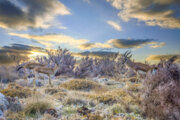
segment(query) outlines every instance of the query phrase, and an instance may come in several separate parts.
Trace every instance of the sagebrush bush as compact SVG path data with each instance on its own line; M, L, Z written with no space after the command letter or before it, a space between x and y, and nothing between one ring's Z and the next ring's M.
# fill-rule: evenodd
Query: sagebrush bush
M160 64L158 68L156 73L148 73L148 74L143 84L142 101L142 107L148 117L160 120L170 119L173 120L178 120L180 117L180 68L178 65L174 64L166 64L162 65Z
M93 65L94 61L93 58L87 57L83 58L82 58L79 65L76 67L75 72L75 77L80 78L84 78L90 76L91 76L91 75L93 72Z
M10 83L6 89L0 90L0 93L4 94L5 96L16 97L17 96L19 98L26 98L30 96L31 96L32 92L29 88L26 88L14 83Z
M64 83L59 86L69 90L83 90L87 91L98 88L99 88L103 87L97 83L93 81L80 79L75 79Z
M40 63L49 65L47 66L50 67L55 67L53 66L57 65L59 69L57 71L55 74L55 76L64 75L68 76L72 76L74 74L73 71L73 70L75 66L76 60L72 54L71 56L71 52L70 54L69 50L65 49L63 49L59 46L57 50L51 50L47 51L48 55L49 56L37 57L36 60Z

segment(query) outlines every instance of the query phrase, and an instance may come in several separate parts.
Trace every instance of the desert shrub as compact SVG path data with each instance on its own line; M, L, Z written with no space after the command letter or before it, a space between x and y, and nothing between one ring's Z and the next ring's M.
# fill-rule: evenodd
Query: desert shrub
M62 87L66 89L73 90L83 90L88 91L93 89L102 87L102 86L95 82L88 80L75 79L70 81L69 81L61 84L60 87Z
M61 47L57 47L59 48L55 51L48 51L48 58L45 59L45 61L47 61L50 66L51 64L51 66L55 64L59 67L59 68L55 75L57 76L62 75L72 76L74 74L73 72L76 61L76 60L67 49L62 49Z
M108 56L102 59L100 59L98 64L101 69L101 75L104 76L113 76L113 75L115 72L115 67L116 65L115 58L112 57L112 56Z
M167 62L163 65L159 65L158 69L157 69L156 73L148 73L148 74L143 84L142 101L142 107L148 117L161 120L167 119L178 120L180 117L180 87L179 89L180 81L180 67L175 64L174 64Z
M83 58L80 60L80 64L76 67L75 72L75 77L82 78L89 77L106 76L113 76L115 72L116 72L118 71L115 71L120 69L116 66L120 64L119 61L116 61L117 56L118 58L119 53L113 53L115 54L111 53L113 54L108 55L103 58L96 58L94 59L87 56ZM116 67L117 69L115 70Z
M39 113L42 114L48 109L52 107L51 106L50 103L42 101L34 101L29 103L25 106L24 111L25 115L30 116L34 116Z
M27 88L25 88L19 85L14 83L10 83L6 89L0 90L0 93L4 94L5 96L16 97L16 96L20 98L26 98L30 96L31 96L31 90Z
M81 59L80 64L76 67L75 72L75 77L80 78L84 78L90 76L91 76L91 75L93 72L93 58L91 58L87 56L87 57Z

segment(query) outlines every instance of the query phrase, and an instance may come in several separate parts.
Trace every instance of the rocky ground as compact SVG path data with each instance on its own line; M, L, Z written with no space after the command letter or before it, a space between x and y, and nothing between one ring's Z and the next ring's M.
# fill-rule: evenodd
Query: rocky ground
M42 79L36 81L37 86L35 90L33 89L32 84L32 79L28 79L30 80L27 86L23 79L19 80L16 80L16 82L11 84L4 84L1 90L0 99L0 113L1 119L16 120L60 120L120 120L144 120L143 114L138 105L139 98L138 97L139 90L141 87L141 83L136 83L133 78L130 79L117 81L112 78L95 78L79 79L63 77L56 78L52 78L52 82L53 86L48 86L48 80L45 76L44 80Z

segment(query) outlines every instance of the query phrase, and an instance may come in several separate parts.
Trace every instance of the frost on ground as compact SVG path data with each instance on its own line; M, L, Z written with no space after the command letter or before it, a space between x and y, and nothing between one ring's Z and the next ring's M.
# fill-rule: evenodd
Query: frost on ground
M69 119L73 120L78 119L89 119L96 120L94 119L102 120L106 119L106 120L119 118L126 119L124 118L135 119L143 119L141 112L136 104L136 102L133 97L127 94L123 88L129 87L123 83L106 78L99 78L99 81L95 80L77 79L69 78L64 81L64 80L58 85L54 84L54 87L48 87L47 80L38 80L44 83L43 86L35 88L37 89L34 92L32 87L28 87L31 91L32 95L27 97L22 97L21 94L17 94L20 102L22 110L15 112L9 109L8 108L8 102L3 94L1 94L1 104L6 105L2 107L2 112L7 119L28 119L32 118L45 120L43 119L65 119L63 120ZM8 87L3 90L10 89L14 89ZM116 84L105 84L110 82ZM22 88L17 89L24 89L27 87L25 86ZM58 81L55 79L51 81ZM17 87L18 85L13 84ZM88 110L83 110L86 108ZM6 95L6 92L3 93Z
M95 59L87 57L83 58L77 63L73 56L72 56L68 50L59 48L56 52L48 51L48 57L42 57L30 62L23 62L13 67L0 67L1 88L0 91L0 115L1 119L14 120L32 120L30 119L39 120L137 120L154 119L163 120L167 118L170 120L178 120L180 117L180 95L179 87L180 83L180 67L174 63L174 57L166 61L162 61L151 70L151 69L146 73L142 75L137 74L134 67L138 68L139 63L132 63L134 66L127 67L125 59L129 59L127 51L124 55L116 54L100 59ZM43 69L39 73L37 70L37 65ZM151 65L145 64L140 64L151 68ZM4 71L10 72L13 74L8 74ZM43 71L44 68L47 71Z

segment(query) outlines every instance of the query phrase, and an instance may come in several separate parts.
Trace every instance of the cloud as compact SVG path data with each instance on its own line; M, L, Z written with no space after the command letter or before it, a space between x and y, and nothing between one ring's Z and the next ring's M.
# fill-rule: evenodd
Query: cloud
M178 6L180 5L180 1L178 0L134 0L132 3L132 0L107 0L107 2L110 2L112 6L119 10L118 16L123 20L125 21L129 21L131 19L136 19L139 21L144 21L147 25L152 26L159 26L165 28L180 28L180 18L178 15L179 10ZM177 10L172 9L174 8L177 8Z
M85 43L80 45L79 48L79 49L84 50L89 50L95 48L141 48L146 45L150 45L148 46L152 48L157 48L162 47L166 45L164 42L156 42L155 40L151 39L111 39L104 43Z
M112 46L110 44L106 43L102 43L96 42L98 43L85 43L80 45L79 48L79 49L83 50L87 50L95 48L112 48Z
M7 33L12 36L16 36L22 38L33 40L33 41L41 44L45 46L47 47L45 48L52 48L56 46L61 44L65 44L71 47L80 49L81 50L89 50L95 48L140 48L146 45L148 45L152 48L156 48L161 47L165 45L165 43L161 42L156 42L155 40L151 39L112 39L107 41L103 43L98 42L92 43L88 42L90 41L86 39L76 39L70 36L65 35L61 34L53 34L35 35L28 34L12 33Z
M80 49L91 49L95 47L95 43L87 43L80 45Z
M62 44L66 44L72 46L76 48L79 48L79 46L88 42L88 40L84 39L76 39L70 36L59 34L53 34L37 35L23 34L13 33L9 33L9 35L14 36L20 37L22 38L31 39L35 40L41 44L46 46L46 47L50 48L54 47L54 45Z
M162 59L166 59L166 60L174 56L177 56L178 57L178 61L180 61L180 54L171 54L167 55L151 55L146 58L147 61L158 61Z
M20 59L23 60L27 60L31 59L28 57L31 56L35 53L40 53L44 54L45 53L45 49L38 47L26 45L18 44L13 44L9 46L4 46L0 48L0 64L10 64L15 62L12 57L13 56L17 56L19 60Z
M108 55L112 55L117 53L116 52L102 51L95 51L89 52L91 51L84 51L86 52L74 53L73 54L74 56L81 57L89 56L90 57L95 57L100 58L104 57Z
M162 42L159 43L155 42L153 43L155 44L151 44L153 45L149 47L153 48L157 48L162 47L166 45L166 43Z
M107 23L115 29L115 30L120 31L122 30L121 26L117 23L113 21L107 21Z
M140 48L146 45L151 45L152 48L157 48L163 45L160 45L161 43L156 42L152 39L111 39L113 40L109 40L108 42L110 45L111 43L113 47L116 48Z
M14 1L6 0L1 0L0 3L0 27L5 28L21 29L34 28L40 28L38 27L45 28L50 27L53 22L54 18L59 15L67 15L71 14L65 5L63 4L58 0L12 0Z

